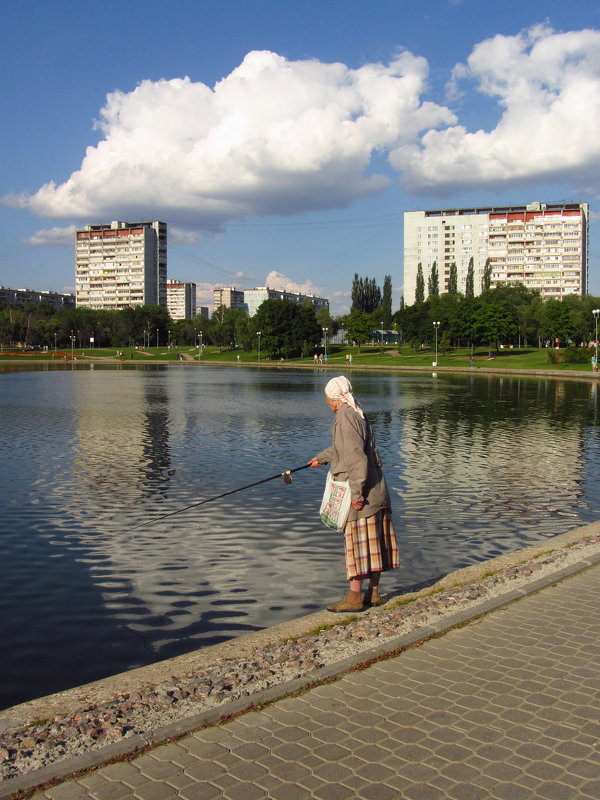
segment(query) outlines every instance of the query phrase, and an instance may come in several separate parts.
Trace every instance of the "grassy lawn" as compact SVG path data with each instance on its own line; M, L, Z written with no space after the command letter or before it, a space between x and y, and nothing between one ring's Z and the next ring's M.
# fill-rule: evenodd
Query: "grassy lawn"
M328 347L328 366L346 366L346 354L352 354L352 366L410 367L431 369L436 354L432 350L415 351L408 346L365 346L361 348L333 345ZM561 364L560 367L549 360L547 349L531 347L501 350L489 356L487 347L475 350L474 359L475 368L551 370L564 369L586 372L591 372L591 364ZM72 355L79 361L85 362L89 359L107 360L111 363L135 363L155 361L189 363L198 361L198 348L191 345L169 349L164 347L141 350L133 348L85 349L75 348ZM202 355L202 362L235 363L248 364L258 364L257 352L229 351L206 345ZM67 348L49 352L31 351L5 351L0 353L0 360L18 360L71 361L71 349ZM470 349L464 348L438 354L437 363L438 367L470 368ZM307 365L315 362L310 358L287 359L286 363ZM275 363L261 353L261 363Z
M73 354L74 360L96 359L100 360L105 359L111 362L152 361L179 361L178 354L185 354L197 361L198 351L197 347L182 347L169 350L165 347L140 349L126 347L118 348L74 348L73 352L68 348L58 348L55 354L53 349L47 352L39 351L33 351L5 350L0 353L0 360L23 360L66 361L70 362Z
M338 348L334 346L329 354L328 364L345 364L345 356L347 352L352 354L352 366L370 365L400 367L430 368L436 359L434 350L416 351L409 346L384 346L382 351L381 346L362 347L360 352L355 348ZM478 368L547 370L566 369L578 371L591 371L591 363L581 364L563 364L559 366L549 360L548 351L544 348L524 348L503 349L490 355L487 348L476 348L474 355L474 367ZM471 349L465 348L442 353L438 351L437 366L442 367L470 368ZM312 359L301 359L305 364Z

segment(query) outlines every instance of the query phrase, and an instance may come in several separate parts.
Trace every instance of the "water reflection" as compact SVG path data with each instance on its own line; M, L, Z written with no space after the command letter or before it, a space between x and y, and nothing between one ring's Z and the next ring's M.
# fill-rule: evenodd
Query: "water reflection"
M451 379L437 384L427 401L406 413L400 460L403 465L401 481L396 488L405 523L405 541L413 542L433 571L445 572L450 550L453 567L465 566L477 558L490 558L536 537L556 535L587 518L590 500L585 498L586 448L594 413L588 402L589 384L488 377L464 382ZM436 546L436 533L430 529L433 518L439 520L438 537L443 537L442 553Z
M5 505L0 613L2 638L13 645L3 652L1 702L5 705L173 655L312 611L344 589L341 538L322 528L316 514L325 475L322 470L305 470L290 488L278 480L130 532L142 522L303 463L329 441L331 417L322 395L328 372L146 366L142 368L53 370L1 372L0 437L11 468L0 479ZM375 428L394 501L394 515L402 549L403 567L387 578L386 589L406 589L449 571L571 529L594 518L600 463L596 384L506 377L353 373L354 387Z

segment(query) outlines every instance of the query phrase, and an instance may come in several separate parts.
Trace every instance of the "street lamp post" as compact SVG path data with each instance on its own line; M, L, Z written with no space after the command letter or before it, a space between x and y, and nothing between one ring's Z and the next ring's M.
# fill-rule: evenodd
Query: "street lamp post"
M73 354L74 346L74 338L75 340L74 334L72 329L70 334L71 350L71 355L73 360L74 352Z
M440 325L440 321L434 321L433 324L435 332L435 361L433 365L433 366L437 366L438 356L438 329Z
M324 355L326 359L327 357L327 339L328 327L324 327L323 329L324 335Z
M157 327L156 332L156 346L158 350L159 344L159 330Z
M55 331L54 336L54 352L56 356L57 346L57 334Z
M197 339L198 347L198 360L200 360L202 351L202 332L199 332Z
M383 353L384 334L384 325L382 320L381 325L381 339L382 351Z
M598 317L600 314L600 309L594 309L592 312L595 318L595 362L596 370L598 367Z
M171 347L171 332L169 328L168 333L168 349L172 348Z
M257 360L260 361L260 351L261 335L261 331L257 331L258 343L258 356Z

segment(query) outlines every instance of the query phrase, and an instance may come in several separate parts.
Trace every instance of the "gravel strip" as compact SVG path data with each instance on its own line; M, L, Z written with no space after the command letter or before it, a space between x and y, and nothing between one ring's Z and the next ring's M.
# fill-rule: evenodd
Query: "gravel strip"
M313 673L317 683L321 668L368 650L423 627L436 623L489 599L497 597L597 554L600 548L600 535L596 534L556 549L548 542L549 551L536 556L523 563L485 572L477 579L445 588L438 584L430 590L390 600L385 606L357 615L330 615L332 626L254 650L250 656L221 659L203 668L152 686L146 686L128 694L121 694L102 704L89 704L76 711L3 731L0 741L0 779L11 779L65 759L81 755L137 734L146 736L159 728L273 686Z

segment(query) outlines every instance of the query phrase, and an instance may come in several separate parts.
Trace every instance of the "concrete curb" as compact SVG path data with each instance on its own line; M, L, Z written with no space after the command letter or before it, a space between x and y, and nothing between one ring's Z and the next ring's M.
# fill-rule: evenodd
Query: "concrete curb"
M375 661L395 656L410 647L447 632L585 570L600 564L600 551L592 556L550 573L519 589L514 589L496 597L482 601L435 624L423 627L301 677L235 700L159 728L146 736L136 735L78 756L64 760L24 775L4 781L0 789L0 800L26 796L36 790L62 781L114 761L127 760L145 750L181 737L199 729L222 722L258 707L269 704L308 689L334 680L348 672L366 667Z

